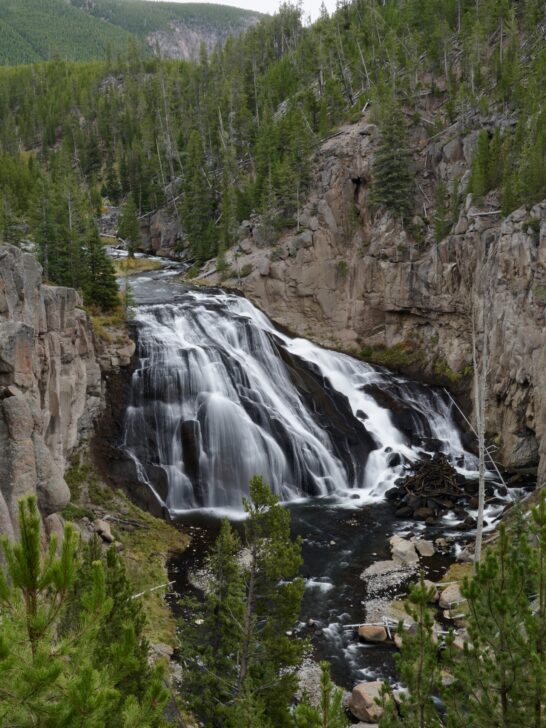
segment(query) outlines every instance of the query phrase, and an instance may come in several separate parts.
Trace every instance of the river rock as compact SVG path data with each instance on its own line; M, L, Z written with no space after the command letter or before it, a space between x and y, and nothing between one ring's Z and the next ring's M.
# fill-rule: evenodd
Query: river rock
M466 601L461 593L460 588L457 584L453 584L445 588L440 594L439 603L440 609L450 609L454 606L462 603Z
M366 724L374 723L382 717L383 709L374 700L379 697L382 686L382 682L376 681L374 682L361 683L353 689L348 705L350 711L357 719L362 721Z
M395 534L389 541L391 548L393 559L407 565L410 565L418 563L419 559L416 549L415 544Z
M438 590L436 586L432 581L428 580L424 580L424 584L427 589L430 590L433 595L431 601L431 603L437 603L439 600L439 594Z
M433 542L427 540L417 539L413 541L418 554L422 557L431 557L435 554L435 550Z
M385 627L381 626L364 625L364 626L359 627L358 632L359 637L363 639L364 641L372 643L378 643L385 642L388 636Z
M102 519L95 520L95 530L97 534L101 537L101 539L107 543L113 543L114 539L109 522Z

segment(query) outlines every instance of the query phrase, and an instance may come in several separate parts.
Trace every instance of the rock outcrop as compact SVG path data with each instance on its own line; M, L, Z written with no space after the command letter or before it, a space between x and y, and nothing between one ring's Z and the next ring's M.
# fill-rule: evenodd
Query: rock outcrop
M33 493L37 495L41 512L46 517L63 509L69 501L70 493L63 476L68 456L90 431L101 407L102 395L101 367L95 353L93 330L78 293L69 288L42 285L42 270L34 257L13 246L0 246L0 533L14 535L16 529L18 501L22 496Z
M387 213L373 212L369 200L372 163L378 129L364 118L359 123L345 126L333 137L325 141L317 153L313 189L301 213L299 230L284 233L273 247L263 245L258 226L250 222L241 227L242 242L228 262L235 271L245 269L246 277L235 276L224 283L238 287L278 323L323 345L366 354L373 362L375 352L396 353L396 366L405 373L433 382L462 380L472 365L472 312L487 334L490 355L488 429L498 440L500 460L508 467L539 467L541 482L546 480L546 202L529 209L519 209L503 220L495 193L482 200L479 207L470 195L462 200L449 234L437 244L429 234L421 239L417 231L425 229L423 218L415 217L412 224L413 236ZM441 181L453 192L466 189L477 131L464 135L452 127L431 141L423 125L410 129L420 202L424 219L433 217L436 185Z

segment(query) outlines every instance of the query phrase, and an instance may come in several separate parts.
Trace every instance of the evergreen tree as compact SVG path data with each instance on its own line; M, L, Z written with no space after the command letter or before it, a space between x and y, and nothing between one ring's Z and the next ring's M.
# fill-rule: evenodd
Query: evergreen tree
M189 138L185 168L186 172L183 189L182 216L183 227L189 241L193 255L202 262L215 253L214 226L211 227L212 205L205 169L205 158L201 136L198 130L193 130Z
M243 565L238 558L241 543L227 522L223 525L210 561L211 587L206 596L202 624L184 626L181 648L186 658L186 698L210 726L244 726L278 728L291 725L289 706L296 687L295 671L302 658L306 643L290 635L298 620L304 584L297 576L301 563L301 543L290 538L290 513L281 506L261 477L254 477L250 484L250 501L244 501L248 519L245 525L243 545L247 555Z
M83 285L84 299L87 305L94 305L105 311L109 311L115 308L119 303L119 287L117 283L114 266L103 245L96 227L94 223L90 223L91 227L83 251L83 259L86 274L85 281Z
M399 705L395 701L389 684L385 683L383 691L384 714L380 722L381 728L395 728L400 725L409 728L438 728L441 723L433 701L433 696L439 693L440 671L434 634L434 621L427 606L431 603L435 589L426 586L422 575L420 583L412 587L405 608L417 627L415 632L406 631L401 623L397 631L402 639L402 651L397 657L397 668L407 691L402 693Z
M7 726L39 726L46 728L86 726L100 728L111 723L127 728L137 725L158 728L164 724L163 711L167 697L159 671L152 674L144 690L135 693L131 684L123 682L127 674L124 668L134 660L134 643L124 637L131 628L131 615L127 614L120 633L111 636L110 650L117 652L115 662L109 664L99 660L100 646L104 644L104 632L118 596L109 597L103 565L98 560L87 565L84 592L75 593L75 583L81 583L76 534L71 524L66 525L61 544L53 536L46 551L42 553L41 521L35 497L21 500L19 512L19 543L2 542L5 560L0 569L0 724Z
M411 155L408 148L404 118L401 110L394 100L386 103L381 113L380 130L380 140L374 156L372 199L376 205L384 205L396 215L406 220L410 217L413 209L413 183L411 171Z
M184 684L184 691L193 710L211 726L222 726L224 718L224 707L231 701L237 682L237 654L240 644L240 626L243 614L244 582L243 570L237 558L241 548L241 541L226 519L222 524L221 529L208 563L210 582L201 625L197 628L185 626L182 635L182 648L188 667Z
M434 223L435 241L439 242L444 238L449 231L451 225L447 215L446 206L448 201L446 185L441 180L436 187L435 200Z
M118 236L126 242L129 257L134 257L135 253L142 241L140 225L138 218L136 202L131 191L123 208L118 227Z
M296 708L294 714L294 728L347 728L349 724L343 705L343 691L336 687L333 683L330 676L330 665L326 662L321 662L320 705L314 708L306 697Z

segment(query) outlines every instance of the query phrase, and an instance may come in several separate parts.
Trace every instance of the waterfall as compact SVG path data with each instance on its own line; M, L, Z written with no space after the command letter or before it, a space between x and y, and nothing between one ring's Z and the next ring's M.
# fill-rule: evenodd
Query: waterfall
M408 466L428 452L443 451L459 466L473 466L465 454L447 397L432 389L395 376L379 368L282 333L246 299L222 292L186 292L176 303L140 306L137 310L138 354L124 426L124 449L135 462L139 479L154 491L159 501L174 513L197 508L240 509L252 475L262 475L283 501L312 496L329 496L378 501Z

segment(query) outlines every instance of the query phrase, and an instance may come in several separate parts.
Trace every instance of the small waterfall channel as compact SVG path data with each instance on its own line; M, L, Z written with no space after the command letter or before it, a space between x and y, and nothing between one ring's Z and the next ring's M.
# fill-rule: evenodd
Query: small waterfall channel
M382 369L283 333L245 298L219 291L184 291L172 301L138 306L136 313L138 356L125 420L123 449L135 462L141 483L152 489L158 501L174 515L197 509L211 509L236 515L248 490L248 480L255 474L262 475L284 502L319 497L360 505L379 501L410 464L434 452L444 452L461 470L474 468L474 458L465 452L447 395L391 374Z

